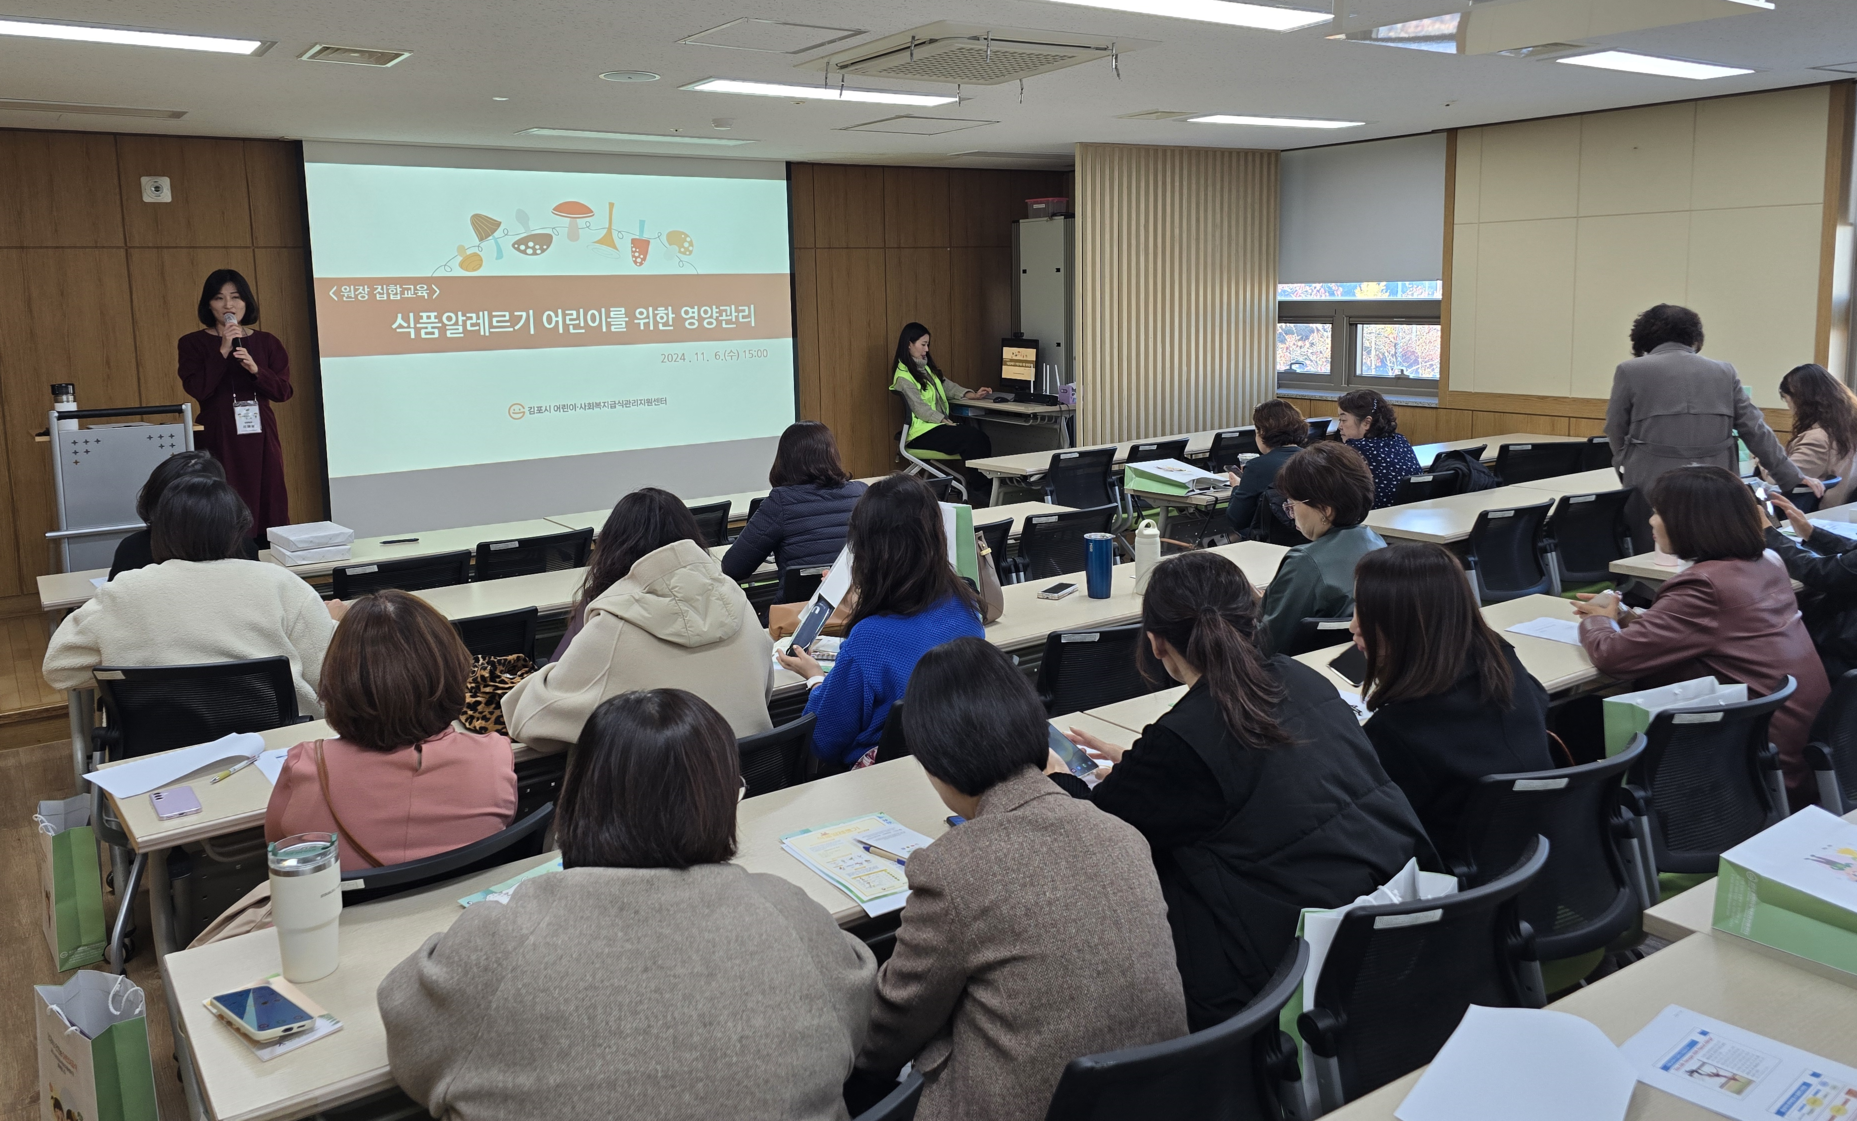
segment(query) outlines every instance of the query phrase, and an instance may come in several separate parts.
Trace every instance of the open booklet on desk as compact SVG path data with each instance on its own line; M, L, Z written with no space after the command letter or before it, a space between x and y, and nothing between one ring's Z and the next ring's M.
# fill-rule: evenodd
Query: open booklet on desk
M886 813L876 813L829 825L798 831L782 836L782 848L858 903L872 918L902 908L909 893L905 862L909 854L932 840L907 828Z

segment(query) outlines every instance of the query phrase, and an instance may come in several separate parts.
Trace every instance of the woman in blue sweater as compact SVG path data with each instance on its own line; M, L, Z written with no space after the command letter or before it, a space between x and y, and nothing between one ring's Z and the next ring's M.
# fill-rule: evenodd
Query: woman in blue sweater
M850 626L829 677L805 651L789 655L776 646L776 656L783 666L807 678L812 690L804 710L817 716L813 750L824 761L853 767L877 749L891 705L902 698L917 661L927 650L959 637L984 637L978 597L951 567L939 505L929 487L914 477L897 474L871 485L851 513L847 543L851 552L854 602Z
M724 573L738 582L751 576L772 552L779 569L830 564L843 546L850 514L867 485L848 479L830 428L816 421L802 421L789 426L781 435L769 479L771 489L720 563Z

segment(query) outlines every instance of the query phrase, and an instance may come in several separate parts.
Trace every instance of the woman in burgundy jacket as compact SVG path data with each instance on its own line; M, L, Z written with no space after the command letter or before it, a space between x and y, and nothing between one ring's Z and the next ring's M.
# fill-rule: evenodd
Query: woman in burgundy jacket
M227 480L248 506L253 517L252 535L262 541L268 527L290 524L281 447L271 403L288 401L293 395L287 351L275 336L246 326L258 319L258 306L247 280L235 270L220 268L207 277L198 306L198 317L205 329L182 336L178 344L178 374L185 391L200 402L197 447L211 452L223 465Z
M1785 567L1765 552L1763 519L1752 491L1729 471L1718 466L1686 466L1663 473L1652 486L1650 523L1658 548L1681 559L1684 567L1662 585L1651 607L1641 610L1623 608L1614 592L1584 597L1576 604L1582 644L1602 674L1636 679L1643 688L1709 675L1748 685L1752 696L1774 692L1789 675L1797 680L1796 692L1772 717L1769 735L1778 752L1793 809L1813 802L1812 777L1802 759L1811 724L1829 691L1827 677L1803 621Z

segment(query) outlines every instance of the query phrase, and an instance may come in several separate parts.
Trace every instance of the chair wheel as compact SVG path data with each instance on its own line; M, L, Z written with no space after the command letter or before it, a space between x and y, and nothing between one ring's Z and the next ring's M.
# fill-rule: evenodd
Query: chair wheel
M124 964L126 973L127 964L135 957L137 950L136 940L134 934L125 934L122 943L122 960Z

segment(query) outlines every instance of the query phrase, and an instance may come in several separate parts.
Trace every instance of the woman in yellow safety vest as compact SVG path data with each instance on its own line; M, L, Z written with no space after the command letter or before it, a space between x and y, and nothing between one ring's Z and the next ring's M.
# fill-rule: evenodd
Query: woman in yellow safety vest
M901 330L896 348L892 387L904 397L910 411L907 445L910 449L942 453L967 461L984 458L991 454L991 443L986 433L976 426L958 423L948 412L950 395L966 399L987 398L993 393L989 386L970 391L943 376L930 355L930 333L923 324L911 322ZM986 493L986 478L976 471L968 470L970 496L978 500Z

